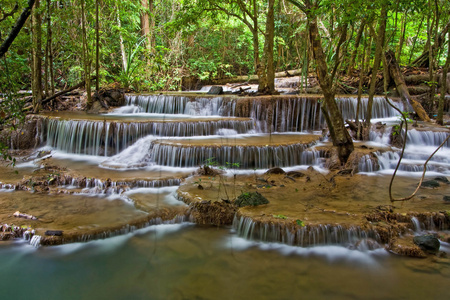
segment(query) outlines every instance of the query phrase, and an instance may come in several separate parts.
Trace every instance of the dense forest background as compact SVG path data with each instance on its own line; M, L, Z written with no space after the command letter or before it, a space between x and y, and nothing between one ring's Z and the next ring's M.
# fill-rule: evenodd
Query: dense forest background
M314 7L326 59L329 65L339 58L338 74L353 74L352 70L363 68L366 73L370 72L374 64L377 41L382 29L383 18L386 18L385 42L382 48L394 50L399 64L439 68L445 64L448 46L444 38L449 26L450 4L448 0L347 1L295 1L229 0L223 1L207 0L185 1L164 0L90 1L65 1L37 0L34 4L33 12L6 54L1 60L1 73L0 88L1 92L30 89L32 80L33 56L42 61L40 71L44 95L80 82L86 72L95 75L96 44L96 4L99 10L99 66L100 86L118 82L123 86L139 90L181 90L184 77L193 76L203 80L241 75L256 74L258 64L265 60L268 15L271 4L274 22L273 59L275 71L300 69L306 74L314 68L313 53L308 39L307 16L301 7L311 2ZM22 11L27 5L27 1L3 0L0 9L0 41L4 41ZM425 52L433 53L432 60L416 60Z

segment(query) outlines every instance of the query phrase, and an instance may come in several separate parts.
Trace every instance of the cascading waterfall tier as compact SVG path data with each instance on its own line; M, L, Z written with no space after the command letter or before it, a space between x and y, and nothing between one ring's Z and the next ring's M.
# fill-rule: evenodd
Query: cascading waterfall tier
M325 224L297 226L281 222L266 222L243 216L236 216L233 221L233 227L236 231L237 235L246 239L263 242L279 242L290 245L303 247L325 245L342 245L347 246L354 245L359 241L369 239L381 244L381 239L378 233L372 229L365 229L358 226L347 226L335 224Z
M424 168L424 163L434 151L447 137L450 133L449 131L444 131L418 130L414 129L412 130L408 130L407 142L405 152L399 169L400 171L415 172L422 172ZM444 145L432 158L427 165L427 171L435 171L441 173L450 173L450 141L447 141ZM401 150L394 150L392 151L378 151L374 153L378 158L379 165L381 170L394 169L400 157Z
M108 156L116 154L135 143L138 139L150 135L158 137L177 136L204 136L217 134L220 130L227 129L233 130L237 133L245 133L253 129L254 123L249 119L237 118L204 120L200 121L188 120L180 120L178 121L170 120L162 122L126 122L75 120L63 120L51 118L47 120L47 145L66 152L80 154L84 154L102 156Z
M324 157L325 153L323 151L308 149L316 143L320 136L314 135L283 135L279 135L246 137L245 139L182 139L160 140L154 142L152 149L152 159L156 164L161 165L175 167L196 167L207 163L211 160L215 164L223 166L238 166L245 169L259 169L270 168L276 166L281 167L299 165L315 165L319 164L319 160Z
M210 98L206 97L192 96L162 95L128 95L126 98L126 102L128 106L134 106L138 109L131 111L134 113L142 113L140 112L159 114L180 114L200 116L209 116L213 115L220 116L234 116L235 100L231 98L215 97Z

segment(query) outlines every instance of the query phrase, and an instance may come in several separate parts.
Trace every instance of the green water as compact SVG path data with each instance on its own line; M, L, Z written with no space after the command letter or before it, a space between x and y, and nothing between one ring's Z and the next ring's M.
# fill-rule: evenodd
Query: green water
M449 259L430 259L424 260L393 256L382 250L364 252L338 247L297 248L274 244L261 244L245 241L237 237L227 228L204 227L191 224L177 225L160 225L151 227L123 236L81 244L34 248L21 242L0 243L0 287L1 299L445 299L449 297L450 264ZM444 245L444 250L449 249L448 245Z

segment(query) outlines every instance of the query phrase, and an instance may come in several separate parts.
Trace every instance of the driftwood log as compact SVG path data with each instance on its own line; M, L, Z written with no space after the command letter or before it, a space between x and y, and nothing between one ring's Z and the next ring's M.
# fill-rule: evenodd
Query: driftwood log
M395 58L395 53L391 50L385 52L385 54L390 74L395 83L398 92L403 102L410 103L412 107L419 117L423 121L431 122L431 120L426 112L420 103L411 98L409 92L398 64Z

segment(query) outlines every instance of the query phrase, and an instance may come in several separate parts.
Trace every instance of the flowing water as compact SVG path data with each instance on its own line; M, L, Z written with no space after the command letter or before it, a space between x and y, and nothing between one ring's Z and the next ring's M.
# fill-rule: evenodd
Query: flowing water
M23 191L14 191L16 182L22 177L39 171L33 162L19 164L19 176L6 168L1 177L0 199L3 204L2 216L11 222L15 220L10 214L16 210L32 213L64 230L71 231L111 227L110 230L83 237L83 242L50 247L40 247L41 237L36 235L28 241L18 240L0 243L0 285L3 299L293 299L436 299L450 296L447 285L450 275L450 260L443 257L419 260L393 256L384 250L376 233L362 228L324 225L303 228L297 232L283 235L274 227L259 228L248 218L235 219L232 227L211 227L192 224L182 213L170 220L148 219L145 226L126 226L119 230L121 225L156 211L184 211L187 206L175 197L177 186L198 167L206 162L228 166L233 174L262 174L268 167L281 166L288 170L306 169L310 165L322 171L327 154L321 147L328 141L321 131L325 123L321 114L317 99L296 97L262 98L243 104L234 98L155 95L129 95L125 106L105 115L48 114L39 133L44 151L49 151L46 159L57 165L64 166L81 176L70 175L59 183L60 194L33 194ZM402 186L407 187L421 175L421 166L428 156L448 136L448 131L420 129L409 130L405 160L401 165ZM400 150L388 147L390 127L383 132L373 132L366 146L379 149L374 155L363 155L358 165L360 172L384 182L395 166ZM450 176L450 151L448 142L430 162L430 176ZM382 98L375 98L373 115L376 121L391 124L398 119L398 113L387 105ZM349 97L338 100L345 119L355 119L357 99ZM411 224L416 232L433 229L413 217ZM350 199L362 197L359 190L346 196ZM443 242L440 250L450 253L450 246ZM375 192L367 196L374 198L381 197ZM445 191L434 192L441 197Z
M366 251L352 250L339 246L321 246L309 248L292 247L280 244L255 243L237 237L226 228L201 227L187 223L178 225L158 225L129 234L104 240L36 249L19 243L0 244L0 250L4 258L0 262L0 285L3 299L229 299L425 299L444 299L449 297L448 284L450 277L450 266L448 261L431 261L392 256L383 250Z

